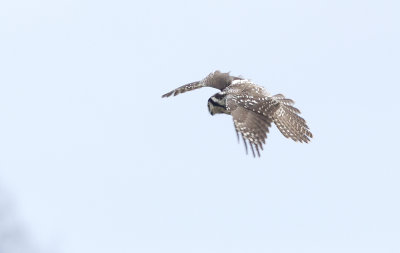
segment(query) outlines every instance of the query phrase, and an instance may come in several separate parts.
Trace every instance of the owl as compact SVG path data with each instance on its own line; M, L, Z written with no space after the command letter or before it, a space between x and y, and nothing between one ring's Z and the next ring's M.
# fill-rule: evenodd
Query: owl
M263 146L272 123L276 125L279 130L284 136L297 142L308 143L313 136L307 125L305 120L299 116L300 112L294 105L294 101L285 97L281 94L271 96L263 87L257 85L249 80L239 77L232 76L228 73L224 73L217 71L211 73L201 80L184 85L161 96L164 97L175 96L182 93L204 87L211 87L221 90L209 98L208 103L208 110L211 115L220 114L227 114L232 116L234 125L238 139L242 138L247 154L249 145L254 157L256 156L260 157L260 150L263 150Z

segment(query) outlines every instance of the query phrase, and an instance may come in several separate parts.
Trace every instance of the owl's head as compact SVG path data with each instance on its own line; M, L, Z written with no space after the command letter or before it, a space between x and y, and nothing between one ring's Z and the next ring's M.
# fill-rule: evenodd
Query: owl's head
M208 109L211 115L224 113L225 114L229 114L226 107L226 94L222 93L217 93L208 99Z

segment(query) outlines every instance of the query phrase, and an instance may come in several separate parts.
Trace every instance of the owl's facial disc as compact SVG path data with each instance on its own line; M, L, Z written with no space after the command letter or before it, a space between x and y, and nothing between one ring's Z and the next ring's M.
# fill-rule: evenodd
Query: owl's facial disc
M208 100L208 105L209 111L211 115L224 113L228 114L227 110L226 109L226 96L225 94L217 93Z

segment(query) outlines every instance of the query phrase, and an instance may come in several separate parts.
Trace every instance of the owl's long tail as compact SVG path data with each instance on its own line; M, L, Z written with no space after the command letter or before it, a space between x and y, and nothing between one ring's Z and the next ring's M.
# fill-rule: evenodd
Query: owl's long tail
M273 121L284 136L293 140L296 141L308 143L313 136L308 127L305 120L299 116L300 110L293 106L294 105L294 101L290 99L285 98L282 94L272 96L280 105L272 117Z

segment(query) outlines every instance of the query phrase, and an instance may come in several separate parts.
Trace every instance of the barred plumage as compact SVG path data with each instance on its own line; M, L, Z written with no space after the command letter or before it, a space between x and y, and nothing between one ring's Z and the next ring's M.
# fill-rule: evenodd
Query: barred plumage
M162 96L167 97L203 87L213 87L222 91L212 96L208 101L208 108L211 115L218 114L227 114L232 115L237 136L241 135L246 149L246 154L248 151L248 143L252 151L253 156L260 155L260 149L262 150L272 122L274 122L282 134L287 138L297 141L307 143L313 137L304 119L299 116L300 112L294 105L294 101L285 97L281 94L270 96L264 88L257 85L248 80L239 77L231 76L227 73L222 73L219 71L215 71L202 80L184 85Z

